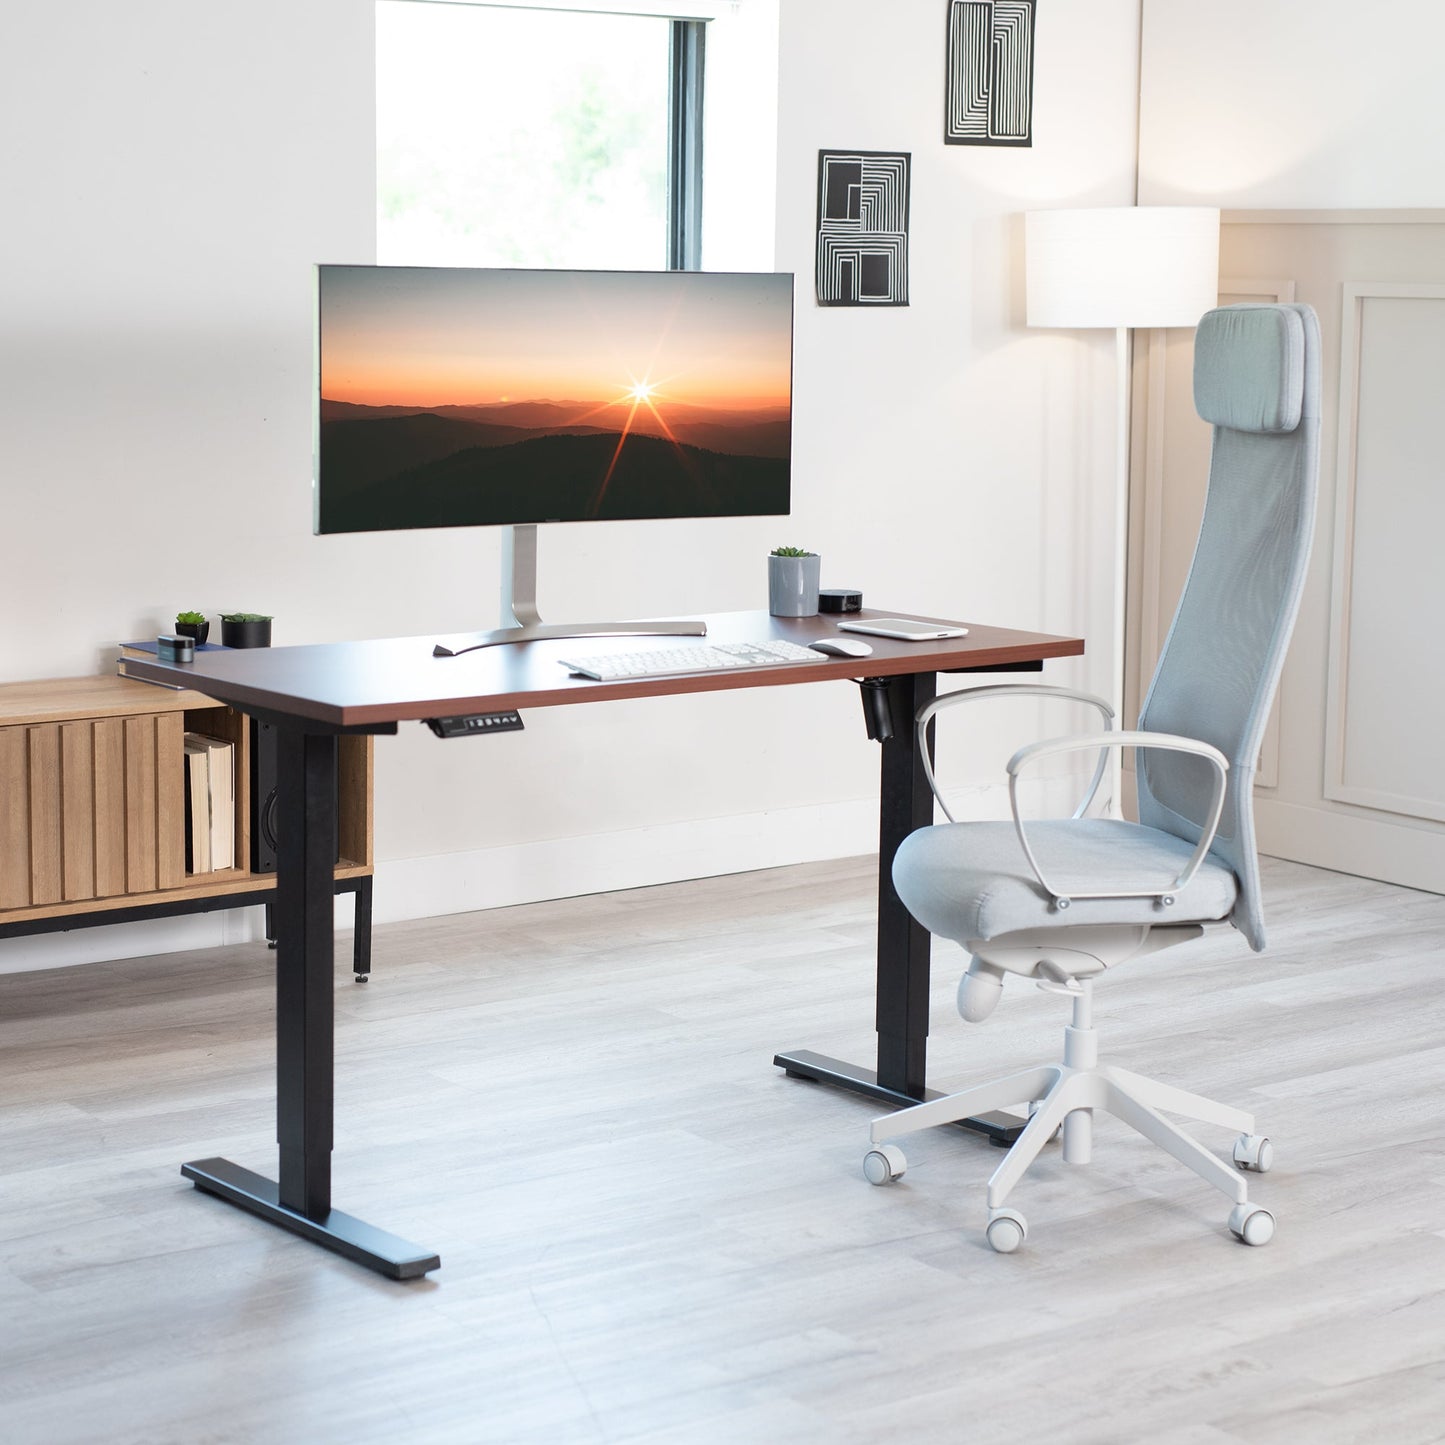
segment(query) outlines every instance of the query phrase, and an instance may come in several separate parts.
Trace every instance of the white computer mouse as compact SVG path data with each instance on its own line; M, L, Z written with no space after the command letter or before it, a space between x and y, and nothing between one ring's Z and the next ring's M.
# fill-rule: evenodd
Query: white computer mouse
M859 658L871 655L874 648L868 643L858 639L840 637L820 639L806 644L812 649L828 655Z

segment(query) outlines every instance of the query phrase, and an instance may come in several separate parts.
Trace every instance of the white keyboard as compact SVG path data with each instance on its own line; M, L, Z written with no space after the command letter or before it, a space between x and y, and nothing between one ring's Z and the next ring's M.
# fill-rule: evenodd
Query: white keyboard
M825 658L811 648L791 642L770 640L758 642L727 643L721 642L626 653L616 653L561 662L571 672L603 681L804 662L824 662Z

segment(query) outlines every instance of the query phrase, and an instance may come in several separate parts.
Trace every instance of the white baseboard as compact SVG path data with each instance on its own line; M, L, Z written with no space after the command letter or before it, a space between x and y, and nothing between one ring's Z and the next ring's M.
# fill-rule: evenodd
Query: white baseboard
M873 853L877 848L877 800L867 798L816 806L668 824L619 832L562 838L518 845L378 862L373 897L373 922L387 923ZM215 913L78 929L69 932L0 941L0 975L91 962L215 947L263 938L262 908L254 906ZM957 817L1007 817L1007 790L979 788L948 799ZM354 899L348 894L337 897L337 927L352 926Z
M246 908L136 922L86 927L63 932L0 940L0 975L157 954L205 949L264 937L261 905Z
M386 923L861 854L877 849L877 804L870 799L815 807L685 822L614 833L555 839L520 845L378 862L374 887L373 922ZM68 932L0 940L0 975L91 962L215 947L264 937L262 908L253 906L205 914L78 929ZM337 926L350 928L355 900L345 893L337 898Z
M384 922L435 916L850 856L877 851L877 803L870 800L669 824L617 833L547 840L529 844L378 863L374 896L374 921Z

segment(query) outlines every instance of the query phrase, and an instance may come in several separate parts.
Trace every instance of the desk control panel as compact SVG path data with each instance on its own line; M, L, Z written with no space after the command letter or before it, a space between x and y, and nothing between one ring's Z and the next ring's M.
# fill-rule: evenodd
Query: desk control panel
M524 725L519 713L515 710L424 719L425 723L439 738L451 738L522 730Z

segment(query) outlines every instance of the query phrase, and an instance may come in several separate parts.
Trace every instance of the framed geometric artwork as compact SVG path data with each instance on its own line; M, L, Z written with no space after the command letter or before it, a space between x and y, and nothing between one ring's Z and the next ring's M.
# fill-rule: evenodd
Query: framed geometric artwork
M816 267L816 297L821 306L908 306L908 242L910 153L855 151L819 151Z
M1035 0L948 0L945 143L963 145L1031 146Z

